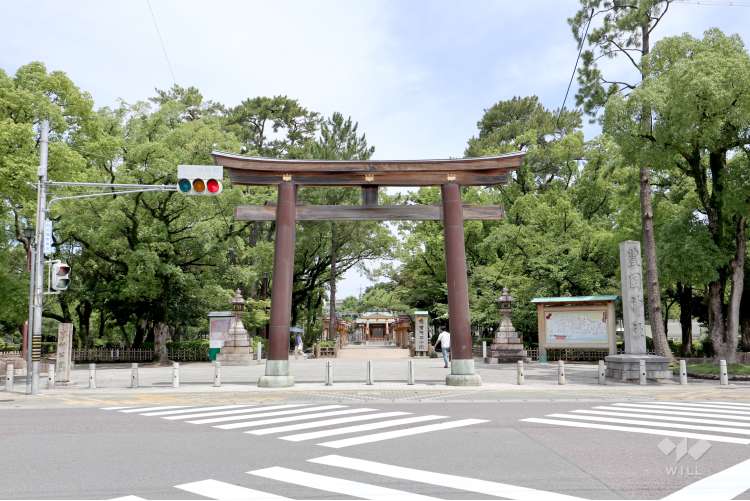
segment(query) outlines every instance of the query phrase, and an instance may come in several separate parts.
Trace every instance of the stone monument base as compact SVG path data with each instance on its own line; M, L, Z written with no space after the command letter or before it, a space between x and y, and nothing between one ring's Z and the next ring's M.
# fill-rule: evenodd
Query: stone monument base
M509 342L505 343L495 343L491 344L488 350L488 356L484 358L484 363L514 363L520 360L526 360L527 356L527 353L522 343L518 342Z
M637 354L622 354L620 355L610 355L605 358L607 378L611 378L621 381L638 381L640 377L640 361L645 359L647 375L647 379L656 380L667 380L672 379L672 372L669 367L669 358L655 355Z
M242 347L222 347L216 359L222 365L230 366L237 365L249 365L253 360L253 355L248 346Z

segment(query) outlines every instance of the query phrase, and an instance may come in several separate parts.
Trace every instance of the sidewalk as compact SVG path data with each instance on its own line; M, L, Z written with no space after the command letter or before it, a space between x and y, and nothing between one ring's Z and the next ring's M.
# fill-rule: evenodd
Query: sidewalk
M477 361L477 371L484 381L481 387L453 387L444 385L447 372L440 359L414 359L416 384L407 386L407 360L374 360L374 385L365 385L366 361L333 359L292 360L289 368L297 381L294 387L276 389L258 388L256 382L265 370L264 362L243 366L221 366L221 387L213 387L214 364L204 362L179 364L179 388L172 388L172 366L144 365L139 366L139 388L130 388L130 364L98 364L96 372L96 389L88 388L88 364L76 364L70 384L57 384L53 390L48 388L46 377L40 377L40 396L25 395L25 378L16 376L14 393L0 392L0 400L7 399L15 405L43 406L60 404L101 405L152 403L189 403L193 402L240 403L250 401L307 400L370 401L384 400L495 402L505 400L557 400L655 398L705 399L750 399L750 383L736 383L722 388L717 381L691 380L685 387L674 381L661 383L650 382L643 386L610 381L605 385L598 384L596 365L566 363L566 385L558 385L557 363L526 363L524 385L516 385L516 364L488 365ZM334 364L334 385L325 387L325 367L328 360Z

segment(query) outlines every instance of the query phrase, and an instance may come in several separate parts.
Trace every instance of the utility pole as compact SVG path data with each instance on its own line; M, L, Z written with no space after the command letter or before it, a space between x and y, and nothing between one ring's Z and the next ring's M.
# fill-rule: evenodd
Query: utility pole
M34 389L31 382L34 376L38 377L38 374L32 374L35 345L41 351L42 316L44 275L44 230L46 215L46 203L48 148L49 123L47 119L43 119L40 125L40 162L38 172L37 197L37 205L35 235L36 252L33 253L32 278L34 286L30 301L33 306L33 314L29 320L29 328L27 358L27 394L32 394Z

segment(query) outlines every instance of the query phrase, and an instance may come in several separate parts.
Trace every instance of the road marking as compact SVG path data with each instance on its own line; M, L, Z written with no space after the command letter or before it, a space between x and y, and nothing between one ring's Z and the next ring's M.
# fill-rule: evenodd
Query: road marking
M214 428L223 429L235 429L262 426L269 424L283 423L322 417L326 417L375 411L378 409L362 408L360 409L349 409L334 411L306 414L300 414L293 416L276 418L250 421L213 426Z
M526 422L564 426L571 427L597 429L637 433L655 435L680 437L745 445L750 444L750 439L746 439L688 432L681 432L661 429L643 428L591 423L539 418L528 418L520 420Z
M698 501L711 500L728 500L733 499L741 494L750 488L750 460L744 461L717 473L697 481L661 499L668 501L673 501L694 500Z
M640 409L648 409L649 411L653 409L670 412L661 412L658 414L668 414L673 411L675 414L683 416L688 415L692 416L721 417L741 420L746 421L750 421L750 415L744 412L733 411L727 410L717 411L706 409L697 409L694 407L671 407L667 405L647 404L613 404L618 407L624 407ZM691 414L686 414L687 411Z
M655 420L684 422L706 424L714 424L733 427L745 427L750 426L750 423L711 419L691 418L685 417L669 416L623 412L616 412L589 410L574 410L573 413L580 414L586 414L603 415L628 418L643 418Z
M230 499L250 501L269 499L285 500L290 498L275 495L265 492L247 488L240 486L212 479L178 485L174 487L188 492L211 499L230 500Z
M578 415L574 414L555 413L546 415L551 418L576 419L587 421L604 422L622 424L628 424L639 425L656 426L679 429L729 433L745 435L750 435L750 429L728 429L725 427L672 423L658 422L650 420L634 419L626 419L611 417L605 417Z
M264 435L308 429L353 422L371 420L383 418L411 414L407 412L397 411L385 412L372 414L361 416L355 416L330 419L312 422L273 427L256 430L246 431L245 433L256 435Z
M420 495L404 491L348 480L276 466L247 472L252 475L307 487L365 499L384 499L397 497L403 499L434 500L438 498Z
M713 411L717 410L723 412L736 413L742 415L750 415L750 409L739 407L732 407L728 405L720 405L720 406L709 404L678 402L643 402L644 404L665 406L677 408L683 407L687 407L699 410L707 409Z
M489 420L479 419L464 419L453 421L404 429L378 433L316 444L323 446L333 448L340 448L363 444L426 433L434 431L456 428L487 422Z
M191 406L179 405L174 406L162 406L154 407L136 408L132 408L118 411L124 413L132 413L143 412L172 409L186 408Z
M298 434L280 437L280 439L290 441L301 441L343 434L347 434L386 428L401 425L447 418L447 416L437 415L425 415L379 422L352 426L328 430Z
M648 408L648 409L639 408L623 407L629 404L613 404L613 407L605 406L596 406L595 409L599 409L625 411L637 413L649 413L653 414L687 416L727 419L742 421L750 421L750 418L739 416L724 414L719 414L707 412L673 411Z
M193 424L207 424L234 421L239 421L249 419L254 419L262 417L280 416L296 414L306 413L318 410L335 409L346 407L341 405L328 405L330 406L305 407L293 409L280 410L269 412L258 412L253 410L249 410L241 414L225 417L220 417L186 421ZM248 412L253 412L252 414L248 414Z
M265 406L246 409L244 409L200 413L185 415L171 416L163 417L162 419L170 420L189 419L201 418L215 416L234 415L243 413L267 411L281 409L296 408L309 406L311 404L283 404L281 405Z
M116 498L112 498L108 501L147 501L143 498L137 496L131 495L127 495L129 496L125 496Z
M254 406L251 404L247 404L243 405L228 405L208 407L196 408L192 408L176 410L171 410L151 412L145 413L141 415L148 416L156 416L175 415L201 411L206 411L223 410L252 407Z
M502 498L515 499L576 500L580 498L556 493L467 477L415 469L336 455L330 455L308 460L313 463L349 469L357 471L405 480L488 495Z
M127 409L131 407L132 406L117 406L113 407L108 407L100 408L100 410L118 410ZM122 498L116 498L119 499L124 499Z

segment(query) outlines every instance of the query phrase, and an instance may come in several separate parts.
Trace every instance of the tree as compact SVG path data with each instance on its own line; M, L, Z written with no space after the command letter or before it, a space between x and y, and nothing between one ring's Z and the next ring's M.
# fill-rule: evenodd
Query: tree
M649 74L649 68L645 63L650 50L652 32L667 13L671 0L581 0L581 7L573 17L568 20L579 46L588 45L589 49L582 52L582 65L578 73L579 89L576 96L578 105L582 105L587 113L595 114L612 96L626 94L634 90ZM653 218L653 207L651 189L651 168L648 159L642 159L639 171L642 233L647 275L647 289L649 317L656 354L672 359L662 321L661 302ZM605 78L599 66L601 58L612 59L617 57L627 60L638 75L637 80L629 82ZM649 132L650 120L639 122L645 133ZM600 20L600 24L589 31L595 17ZM641 116L649 116L649 109L644 109Z
M706 32L702 41L686 35L664 39L657 44L648 59L650 73L640 88L633 91L627 100L613 98L607 106L606 123L629 157L639 160L646 156L656 158L660 165L674 168L692 179L705 226L710 237L713 274L708 284L710 338L718 356L732 362L736 359L740 307L744 284L744 265L747 249L747 215L750 210L750 58L738 36L727 36L715 29ZM643 110L649 110L652 124L648 131L634 125L641 119Z

